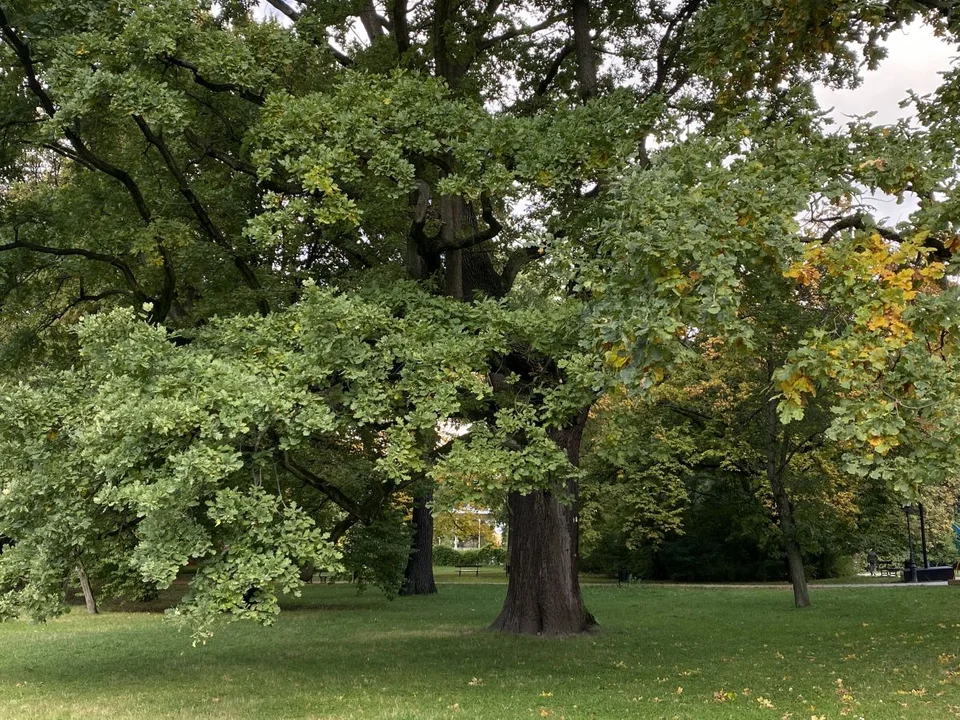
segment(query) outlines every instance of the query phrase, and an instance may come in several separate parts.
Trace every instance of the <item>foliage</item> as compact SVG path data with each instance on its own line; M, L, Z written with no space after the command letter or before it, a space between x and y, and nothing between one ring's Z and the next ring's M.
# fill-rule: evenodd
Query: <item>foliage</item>
M410 532L401 513L395 511L382 514L368 524L355 525L345 536L343 547L343 566L353 577L362 591L368 584L378 586L388 598L396 597L401 586L410 548Z
M1 411L0 534L15 541L0 556L4 613L47 617L61 610L59 585L78 560L100 568L108 585L167 585L190 558L204 562L183 612L203 628L215 612L269 619L274 614L273 586L288 587L298 564L337 562L334 542L352 527L371 523L402 494L437 483L457 502L477 504L514 491L569 498L579 478L576 447L559 448L558 437L578 438L586 412L612 386L649 389L696 352L689 343L696 334L749 345L757 334L740 307L743 276L778 277L778 297L799 299L814 283L837 320L807 333L777 365L782 419L801 423L820 384L837 387L830 433L847 447L846 470L890 483L909 496L955 469L954 287L942 280L953 272L952 160L949 92L924 107L927 131L856 124L834 135L823 131L812 98L811 83L855 84L859 57L874 66L886 36L922 13L944 34L957 28L939 3L761 0L738 2L573 3L566 13L547 3L275 2L285 22L269 21L248 2L41 0L0 7L0 337L6 405ZM681 468L663 460L647 479L666 488L666 508L622 486L643 520L625 530L636 539L675 519ZM852 209L865 190L925 196L911 226L894 232ZM832 205L841 227L817 235L795 218L811 202ZM597 472L627 463L634 479L645 458L606 455ZM447 444L437 440L446 423L470 431ZM946 258L929 251L938 238Z

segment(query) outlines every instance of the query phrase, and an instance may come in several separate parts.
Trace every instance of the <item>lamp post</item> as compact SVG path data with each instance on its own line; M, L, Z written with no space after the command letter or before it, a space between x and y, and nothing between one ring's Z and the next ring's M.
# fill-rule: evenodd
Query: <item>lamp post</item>
M905 565L904 572L904 582L917 582L917 575L916 566L914 558L914 552L911 523L910 524L911 505L904 505L904 510L906 518L909 550L909 559Z
M930 568L930 563L928 557L925 529L925 512L923 503L918 503L919 517L920 521L921 543L921 547L923 559L923 565L925 569Z

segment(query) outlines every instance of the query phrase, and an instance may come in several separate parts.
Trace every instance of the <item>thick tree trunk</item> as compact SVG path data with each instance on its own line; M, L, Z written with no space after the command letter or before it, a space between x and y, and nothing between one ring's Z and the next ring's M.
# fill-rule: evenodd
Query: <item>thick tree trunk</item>
M572 9L572 23L578 68L578 80L582 99L587 100L595 96L598 88L596 53L592 44L591 31L590 4L589 0L573 0Z
M77 568L78 577L88 613L92 615L98 614L97 604L86 572L82 564L78 563Z
M400 595L418 595L433 594L437 592L433 571L432 551L433 543L433 519L430 504L433 498L432 489L426 493L414 497L413 524L414 532L411 549L404 575L404 581L400 591Z
M566 489L568 503L562 503L552 492L534 491L524 495L517 492L509 493L507 502L509 518L508 591L501 613L489 628L497 631L526 634L563 635L582 633L596 626L596 621L583 605L578 578L578 525L575 481L571 480ZM586 408L575 424L555 434L555 441L566 450L571 463L578 464L581 438L587 415Z
M804 608L810 605L809 593L806 580L801 550L797 536L793 507L784 483L780 458L779 424L776 412L776 399L768 398L766 410L767 450L767 477L774 499L779 519L779 527L788 562L788 571L794 594L796 608Z

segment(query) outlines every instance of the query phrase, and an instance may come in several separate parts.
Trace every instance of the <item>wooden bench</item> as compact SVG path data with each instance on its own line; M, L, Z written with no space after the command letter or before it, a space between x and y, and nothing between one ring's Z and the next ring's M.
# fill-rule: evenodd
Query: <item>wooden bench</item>
M458 565L457 570L458 576L462 576L463 569L474 569L475 576L479 576L479 570L481 566L479 565Z

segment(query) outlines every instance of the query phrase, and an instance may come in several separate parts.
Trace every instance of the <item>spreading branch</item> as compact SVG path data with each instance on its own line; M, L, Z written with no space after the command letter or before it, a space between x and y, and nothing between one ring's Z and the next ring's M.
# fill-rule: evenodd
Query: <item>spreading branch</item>
M267 0L268 4L278 11L284 16L293 22L297 22L301 18L302 13L283 0ZM333 55L339 64L345 67L349 67L353 65L353 59L324 39L314 38L312 41L314 45L321 46L326 42L326 47Z
M687 0L673 15L668 23L656 52L656 78L649 91L651 95L661 93L669 97L675 94L691 76L689 72L681 73L668 90L667 83L671 73L676 67L676 62L683 44L682 40L692 18L705 0Z
M259 280L249 265L234 249L219 227L213 222L204 206L190 185L162 137L155 132L142 116L134 115L134 120L148 142L156 148L163 159L165 165L177 183L178 189L189 205L204 232L210 240L227 251L247 286L256 293L259 312L263 315L269 314L270 309L262 290Z
M108 264L118 270L132 293L139 301L144 302L148 300L148 296L140 286L131 268L121 260L114 256L81 248L61 248L46 246L22 240L18 237L19 232L15 230L17 237L13 242L0 245L0 252L22 249L38 253L61 257L79 256L89 260Z
M222 93L226 92L233 93L254 104L261 106L266 102L263 93L255 93L248 89L233 83L214 82L202 75L199 68L194 64L168 54L164 54L159 58L164 62L190 71L195 82L199 85L212 92Z
M540 259L544 256L544 250L540 247L533 246L529 247L524 247L513 251L508 258L504 268L501 274L501 282L504 292L509 292L512 288L519 273L527 264Z
M514 27L498 35L486 38L480 41L477 46L477 49L482 52L490 49L506 41L519 37L529 36L550 28L567 19L567 14L558 14L552 15L543 21L534 25Z
M344 511L358 518L364 518L364 508L356 501L341 490L312 471L296 462L286 450L280 453L282 466L295 477L302 482L320 491Z

